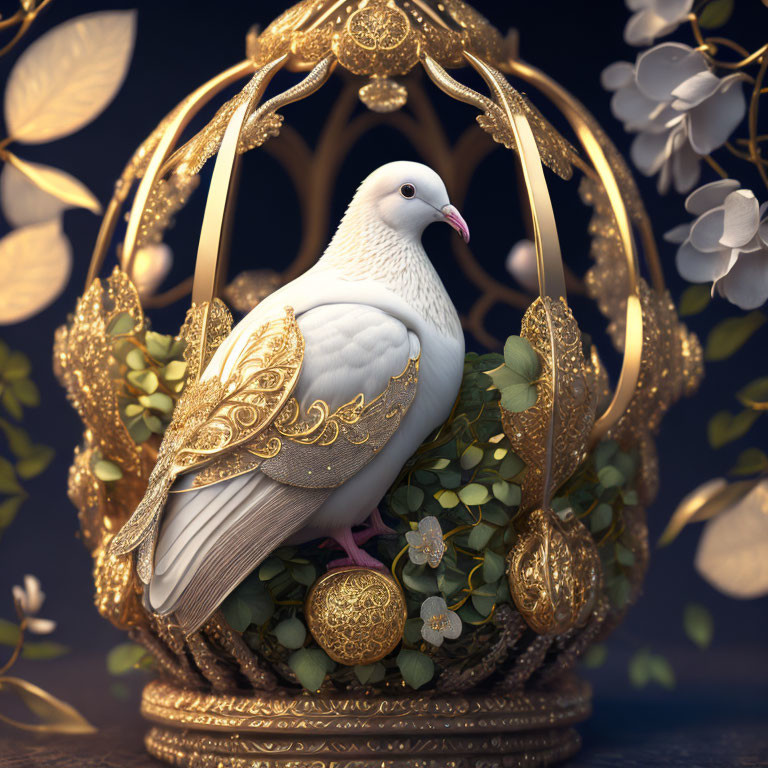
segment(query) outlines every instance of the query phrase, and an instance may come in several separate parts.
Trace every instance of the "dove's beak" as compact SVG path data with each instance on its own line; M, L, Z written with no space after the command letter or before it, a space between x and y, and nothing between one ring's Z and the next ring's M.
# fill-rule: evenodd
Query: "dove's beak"
M469 244L470 238L470 234L468 226L466 222L457 209L457 208L449 204L441 209L441 211L445 220L450 226L460 234L465 242Z

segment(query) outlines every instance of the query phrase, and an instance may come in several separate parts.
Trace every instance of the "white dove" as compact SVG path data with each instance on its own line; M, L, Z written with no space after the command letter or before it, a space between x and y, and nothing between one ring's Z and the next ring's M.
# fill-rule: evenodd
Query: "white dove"
M241 446L246 462L237 472L227 471L224 481L198 488L202 468L169 477L174 483L162 513L152 530L146 522L153 479L144 502L113 542L113 552L125 554L141 544L150 547L143 575L147 605L158 615L171 615L187 634L195 630L213 613L227 595L277 547L329 536L345 550L347 558L331 565L383 566L358 546L373 535L386 531L376 507L401 469L423 440L448 417L461 383L465 344L458 315L420 240L424 230L431 222L445 221L469 241L468 225L450 202L444 183L432 169L414 162L397 162L381 166L361 184L325 253L314 267L264 300L235 327L216 352L199 380L227 382L248 360L248 344L255 331L292 308L303 342L303 357L292 397L304 415L318 402L330 412L352 402L381 405L367 416L367 433L356 436L353 424L333 445L301 444L293 455L285 448L275 459L257 460ZM369 529L353 534L352 529L370 519Z

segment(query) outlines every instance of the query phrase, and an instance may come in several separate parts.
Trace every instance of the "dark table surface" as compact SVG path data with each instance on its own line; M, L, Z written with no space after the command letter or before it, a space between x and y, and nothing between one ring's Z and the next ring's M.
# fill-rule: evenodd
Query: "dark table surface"
M616 653L601 670L583 671L592 681L595 692L593 717L578 727L584 743L580 754L568 763L569 768L627 768L657 766L700 768L748 766L768 766L768 672L763 651L747 647L703 655L682 648L667 651L678 677L676 689L669 691L655 686L639 691L630 688L626 681L626 660ZM90 737L41 737L0 726L0 767L5 768L149 768L162 765L144 753L142 738L146 728L137 711L141 688L147 678L138 673L118 680L107 675L103 656L70 656L45 664L22 663L13 672L36 683L77 707L100 731ZM8 700L0 697L4 709Z

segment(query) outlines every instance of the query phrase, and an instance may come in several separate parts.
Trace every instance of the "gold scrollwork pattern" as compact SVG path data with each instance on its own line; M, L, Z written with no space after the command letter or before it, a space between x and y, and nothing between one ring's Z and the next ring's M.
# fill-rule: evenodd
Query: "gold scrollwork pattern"
M330 570L314 584L306 598L305 613L310 631L316 641L334 661L346 665L367 665L383 659L399 644L403 634L407 613L404 595L395 581L388 575L371 569L351 568Z

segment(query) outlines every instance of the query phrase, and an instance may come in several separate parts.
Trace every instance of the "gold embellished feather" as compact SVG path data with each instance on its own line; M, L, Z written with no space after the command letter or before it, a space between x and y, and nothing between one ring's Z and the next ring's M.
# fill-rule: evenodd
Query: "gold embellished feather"
M173 419L166 432L144 497L133 515L111 543L111 553L125 554L140 546L136 571L144 583L148 583L152 572L152 562L161 513L173 483L180 474L203 466L247 441L255 439L275 419L295 388L303 359L304 345L293 311L287 307L285 315L264 324L252 333L226 381L214 378L189 382L176 407ZM215 306L192 308L185 328L188 341L187 358L196 377L207 364L226 326L225 318Z
M522 321L521 337L527 339L540 358L541 372L537 387L537 403L519 414L502 409L502 424L514 450L528 466L522 485L522 507L527 510L549 505L553 492L570 476L584 458L590 433L595 417L595 391L589 387L580 331L571 311L562 299L540 297L529 307Z

